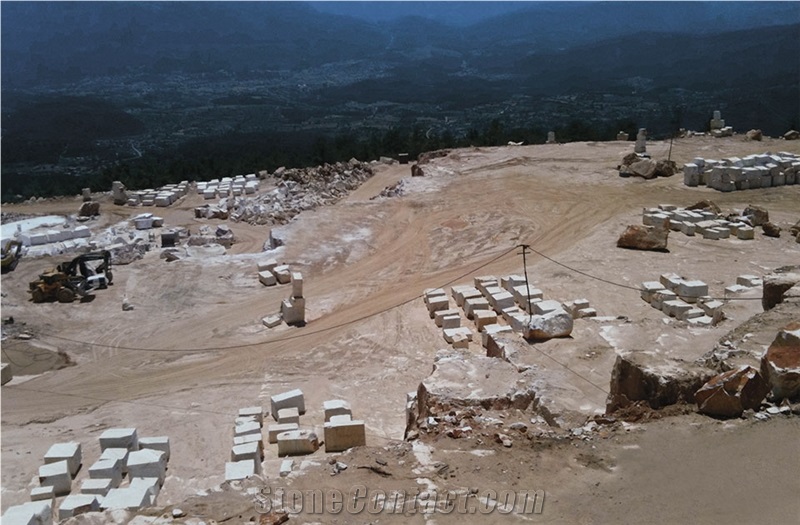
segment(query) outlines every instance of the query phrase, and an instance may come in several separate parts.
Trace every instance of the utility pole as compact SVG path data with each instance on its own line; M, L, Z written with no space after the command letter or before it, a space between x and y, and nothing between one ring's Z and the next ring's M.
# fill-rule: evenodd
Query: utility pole
M532 320L532 306L531 301L530 286L527 271L526 255L526 251L530 248L526 243L521 245L522 250L523 264L523 268L526 285L529 319L529 325Z

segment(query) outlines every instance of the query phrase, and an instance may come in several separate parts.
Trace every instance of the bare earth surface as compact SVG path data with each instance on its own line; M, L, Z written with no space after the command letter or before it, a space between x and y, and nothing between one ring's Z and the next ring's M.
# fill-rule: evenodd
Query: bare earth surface
M800 185L726 193L682 186L682 175L650 181L620 178L615 169L632 144L609 142L457 150L424 166L426 177L411 179L408 165L379 166L375 176L339 204L304 213L281 229L287 245L267 254L261 253L269 227L230 223L238 241L226 255L166 263L155 250L133 264L115 267L113 287L97 292L92 302L31 304L26 286L38 273L70 257L23 259L15 271L2 276L2 312L35 336L30 342L10 337L3 341L3 362L14 361L24 370L2 389L2 509L27 501L45 452L53 442L81 441L84 460L79 482L100 453L97 437L108 427L137 427L140 436L169 435L173 449L168 474L158 501L159 507L181 506L190 516L239 524L255 516L252 499L234 491L193 498L224 482L224 465L229 458L234 417L241 406L268 405L270 395L301 387L309 410L301 425L322 432L322 401L345 398L367 426L367 447L335 456L349 467L334 477L323 449L306 459L301 472L279 479L276 446L266 448L265 476L270 487L349 489L358 484L382 490L543 490L546 494L541 514L465 517L458 514L357 516L303 513L291 521L329 523L455 523L460 521L562 523L797 523L800 519L800 420L798 416L720 421L689 412L641 424L603 429L586 439L531 439L511 433L514 445L508 449L488 438L403 443L405 396L430 374L435 353L447 346L419 298L424 289L471 282L476 275L522 274L520 243L564 264L602 279L633 286L669 271L705 281L717 297L742 274L761 275L776 267L800 262L800 247L789 234L767 239L758 229L755 241L707 240L671 232L668 253L621 250L614 243L627 224L641 224L641 209L664 203L687 206L707 197L726 210L761 204L785 231L800 218ZM564 421L577 428L603 410L616 351L648 350L692 360L707 352L722 337L762 309L759 300L732 302L725 311L730 318L712 329L689 328L652 309L633 291L594 280L530 253L528 275L547 298L565 301L587 297L603 320L577 320L572 337L536 345L522 360L539 367L551 391L571 413ZM256 278L256 261L273 256L304 274L308 325L265 329L259 319L278 310L287 287L264 288ZM772 140L751 143L737 137L679 139L671 155L680 165L698 156L717 159L771 151L800 152L800 143ZM192 208L203 200L192 194L175 206L159 212L171 227L219 223L193 218ZM3 212L75 214L80 200L68 199L4 207ZM93 229L112 224L138 212L104 200ZM780 326L764 326L748 340L766 349ZM369 199L403 178L407 194L396 198ZM647 144L653 159L666 158L668 143ZM384 475L359 466L377 466L376 457L386 462ZM484 354L478 337L469 352ZM136 307L122 312L123 295ZM517 414L525 424L537 414Z

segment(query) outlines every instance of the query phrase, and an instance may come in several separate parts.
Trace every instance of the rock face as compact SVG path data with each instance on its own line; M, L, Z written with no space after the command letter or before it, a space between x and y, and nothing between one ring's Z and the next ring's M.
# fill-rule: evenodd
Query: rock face
M617 247L631 249L657 251L666 251L669 232L669 227L660 227L637 225L629 225L619 238L617 242ZM664 226L668 224L667 219Z
M750 129L746 134L746 138L749 140L757 141L761 141L763 137L762 131L759 129Z
M795 140L800 139L800 131L794 130L788 130L782 137L786 140Z
M695 399L700 412L713 416L722 417L739 417L746 409L758 409L770 388L756 369L748 365L744 365L736 369L728 371L713 378L703 385L695 394Z
M536 315L532 316L530 322L525 328L523 335L527 340L547 340L559 337L567 337L571 334L573 327L573 319L571 315L562 309L560 309L541 315Z
M607 400L606 413L611 413L637 402L646 402L651 409L658 409L681 402L686 403L694 403L694 393L717 372L699 365L643 352L632 352L617 356L612 372L609 395Z
M764 235L769 237L780 238L781 228L775 224L769 221L762 224L762 228Z
M80 208L78 214L81 217L91 217L96 216L100 214L100 203L98 202L89 201L83 203Z
M800 399L800 322L793 322L780 331L761 360L761 374L771 390L772 396L777 400L787 399L792 400Z
M750 221L753 226L760 226L769 221L769 215L768 211L764 208L759 206L749 205L742 213L743 216L749 217Z
M800 265L796 266L789 266L776 269L773 273L763 277L762 307L766 311L783 302L790 293L790 290L798 291L800 280Z
M425 152L420 153L417 160L418 164L425 164L436 158L445 157L451 153L451 149L440 149L442 150L437 150Z

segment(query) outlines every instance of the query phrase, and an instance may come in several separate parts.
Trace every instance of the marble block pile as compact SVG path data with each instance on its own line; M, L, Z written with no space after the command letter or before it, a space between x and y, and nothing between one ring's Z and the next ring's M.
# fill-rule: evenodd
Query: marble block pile
M301 272L291 272L289 265L278 265L276 260L270 259L266 261L259 262L257 266L259 282L268 287L280 284L292 284L292 291L290 297L282 301L280 313L267 316L262 319L262 324L268 328L273 328L284 322L289 325L301 325L305 323L305 299L303 295L303 277Z
M250 174L246 175L238 175L234 177L224 177L220 179L213 179L209 181L196 183L196 192L207 200L213 199L219 197L227 197L231 196L238 197L245 195L255 194L258 191L260 183L256 174Z
M297 389L271 396L270 414L277 424L270 425L268 430L270 443L278 445L278 457L313 454L319 448L319 441L317 435L313 431L299 428L299 417L306 413L305 400L302 391Z
M150 213L142 213L132 218L131 220L134 224L135 230L147 230L153 228L158 228L163 227L164 223L164 219L160 217L154 215Z
M127 189L124 193L125 195L125 203L129 206L148 206L167 207L174 203L189 192L189 181L182 181L178 184L169 184L156 189L149 189L132 191ZM115 195L115 202L117 201L118 189L112 184L112 191Z
M328 400L323 403L323 409L325 418L324 429L324 443L326 452L340 452L358 446L366 446L365 424L363 420L352 420L352 412L349 403L343 400Z
M725 288L724 291L724 295L726 298L736 296L750 291L763 286L763 282L761 278L755 275L742 275L737 277L736 283Z
M225 481L233 481L245 479L261 472L261 467L264 457L263 436L262 432L263 422L263 411L261 406L252 406L239 409L238 414L234 422L233 444L231 449L230 460L225 465Z
M700 210L688 210L669 204L661 204L656 208L644 208L643 213L643 224L647 226L661 225L666 220L670 221L668 225L671 230L689 236L701 236L705 239L717 240L721 239L736 238L740 240L751 240L755 238L755 230L751 225L741 221L731 221L723 218L708 209Z
M722 310L724 303L709 296L708 285L702 281L686 279L674 273L661 274L659 281L650 281L642 283L640 289L640 297L654 308L661 311L665 314L676 319L686 321L691 325L702 326L712 326L724 318L724 314Z
M782 152L772 154L768 152L763 154L727 158L719 160L696 158L690 163L684 164L684 185L693 187L703 185L725 192L740 190L755 189L792 185L800 183L800 155L794 153Z
M41 230L32 230L18 234L18 239L25 247L36 246L54 243L74 241L80 239L85 239L91 237L91 230L86 226L81 225L76 227Z

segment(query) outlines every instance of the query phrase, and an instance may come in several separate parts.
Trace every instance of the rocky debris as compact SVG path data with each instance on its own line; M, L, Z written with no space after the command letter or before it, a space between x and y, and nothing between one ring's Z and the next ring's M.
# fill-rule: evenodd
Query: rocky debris
M377 195L370 198L372 200L379 198L390 198L405 195L405 183L403 179L394 184L386 187Z
M220 200L216 208L228 213L229 219L235 222L246 222L250 224L285 224L302 211L337 202L359 186L373 175L371 165L352 159L349 161L306 168L290 169L278 169L273 175L277 181L277 188L269 192L251 196L228 197Z
M752 226L760 226L765 223L769 222L769 215L768 210L762 207L753 205L748 205L742 213L742 216L749 218L750 222Z
M457 434L468 432L460 420L471 417L481 410L504 410L514 408L525 410L534 404L537 397L532 385L534 378L532 371L519 372L517 367L501 359L473 355L466 351L452 350L440 350L436 355L432 374L421 382L416 393L416 399L407 403L407 424L406 435L417 429L428 432L437 430L440 420L460 429Z
M95 201L89 201L87 202L83 202L78 212L78 216L83 217L92 217L100 215L100 203Z
M637 160L635 160L629 164L624 164L629 158L627 155L622 164L619 168L620 176L626 177L635 176L643 178L647 180L656 178L657 176L656 169L658 164L650 158L642 158L637 156Z
M677 165L674 161L668 160L660 160L656 162L655 169L655 175L658 177L670 177L674 175L678 170Z
M716 372L701 365L645 352L629 352L617 356L612 372L609 395L607 400L606 413L611 414L636 402L645 402L651 409L658 409L679 403L693 404L695 392L711 378L715 376Z
M228 219L229 214L227 209L223 209L217 206L205 205L194 208L195 218L218 219L224 220Z
M721 208L717 204L710 200L706 199L698 202L690 206L686 207L686 210L692 211L701 210L706 210L714 213L717 215L721 214Z
M747 140L756 141L761 141L763 138L763 134L761 130L759 129L751 129L745 135Z
M773 398L777 401L784 399L795 400L800 399L800 322L792 322L781 330L761 359L761 374L768 385Z
M777 268L772 274L764 276L763 281L762 306L765 311L769 310L778 304L790 299L800 302L800 269L800 265Z
M800 220L798 220L789 230L790 235L794 237L800 237Z
M775 224L769 221L762 224L763 234L768 237L779 238L781 232L781 228Z
M542 315L535 315L531 316L530 320L524 328L523 336L528 340L538 341L547 340L560 337L567 337L572 333L573 325L573 316L562 308Z
M728 371L714 377L704 384L695 394L695 398L699 411L705 414L718 417L740 417L744 410L759 408L769 390L768 386L757 369L747 365L743 365L737 369Z
M136 238L131 244L116 244L105 247L111 254L111 261L113 265L126 265L143 258L146 252L150 250L150 245L139 238Z
M419 164L413 164L411 167L411 173L412 177L423 177L425 174L423 170L420 166Z
M235 238L233 233L229 226L225 225L218 225L215 231L215 236L219 244L220 244L228 248L235 242Z
M619 238L617 242L617 247L630 249L656 251L666 251L669 232L669 220L667 219L661 227L655 226L629 225Z
M445 157L451 153L451 149L442 149L438 150L423 152L418 155L417 162L419 164L425 164L436 158Z
M794 130L788 130L782 137L786 140L796 140L800 139L800 131Z

